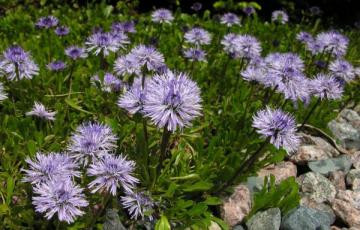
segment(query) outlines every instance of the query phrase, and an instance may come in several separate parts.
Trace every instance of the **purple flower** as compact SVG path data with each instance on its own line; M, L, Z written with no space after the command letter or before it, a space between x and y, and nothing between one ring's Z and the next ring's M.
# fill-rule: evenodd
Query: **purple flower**
M320 73L313 79L309 83L312 94L323 99L338 99L342 97L343 89L343 88L336 78L330 75L326 75Z
M260 134L265 138L269 138L271 143L277 148L283 147L288 153L296 151L300 143L300 140L296 133L296 122L293 116L278 109L274 110L268 107L266 109L258 111L256 115L253 118L253 122L252 126L257 129L256 132Z
M220 20L221 24L225 24L228 27L230 27L237 24L239 25L240 24L240 20L238 16L232 13L227 13L223 15Z
M281 76L282 77L278 79L277 83L277 91L283 94L286 99L289 99L295 102L299 99L305 102L309 102L310 98L309 81L301 72L295 72L291 74L285 74Z
M90 52L94 51L94 54L97 55L101 52L102 52L104 56L108 56L111 50L111 52L115 52L120 48L124 48L126 43L127 45L129 42L126 35L121 32L114 35L115 34L107 33L98 32L96 33L91 35L87 40L85 44L88 46L87 51Z
M29 53L25 52L21 47L17 46L12 46L3 52L3 55L0 60L0 72L3 72L7 76L9 80L15 80L15 81L23 79L32 79L33 76L38 74L39 69L32 59Z
M66 68L66 64L62 61L59 60L57 61L52 62L47 65L47 68L52 71L61 71L65 69Z
M273 11L272 14L271 20L274 22L276 22L282 24L286 24L288 22L289 18L287 14L288 13L284 13L286 12L279 10L275 10L277 11Z
M204 51L200 49L194 48L191 48L184 50L184 56L191 61L206 61L206 55L205 51Z
M254 8L250 6L246 7L241 10L248 16L253 15L251 14L255 14L255 12L256 12Z
M167 130L175 132L177 128L183 128L190 125L192 120L201 114L201 104L200 90L196 83L191 80L184 73L175 74L169 71L165 74L161 75L155 75L149 82L147 86L147 93L144 108L144 112L147 117L150 117L153 122L160 128L166 127Z
M3 84L0 82L0 102L6 99L7 99L7 95L4 90Z
M141 71L140 67L141 67L138 60L134 55L130 54L127 55L118 57L115 62L114 65L114 69L117 75L119 76L132 75L130 74L140 75Z
M134 81L130 89L123 95L119 98L118 105L119 107L127 110L130 114L134 114L138 112L143 112L143 107L145 102L147 91L147 85L148 81L146 79L145 82L144 87L142 87L142 79L139 77L134 80Z
M109 126L96 123L86 122L79 126L73 134L70 141L68 148L69 151L76 160L82 164L87 165L89 160L93 161L109 154L109 152L114 151L117 146L117 137L113 133Z
M173 20L174 18L171 12L172 11L170 11L166 9L158 9L153 12L151 16L152 17L152 21L158 23L166 23L170 24Z
M199 2L195 2L191 7L191 9L197 12L201 10L202 8L202 4Z
M65 49L65 54L69 57L74 60L76 60L80 58L86 58L87 56L87 54L84 48L76 46L71 46Z
M26 174L23 179L24 182L29 182L32 184L40 184L52 179L65 178L80 177L80 173L78 170L78 166L68 155L59 153L50 153L46 155L38 152L34 160L32 160L28 157L25 161L29 164L30 168L21 170Z
M35 207L35 210L40 213L46 213L45 216L48 220L52 218L56 213L60 221L65 221L68 223L74 222L76 217L85 214L80 208L88 206L89 203L85 200L85 195L82 193L83 189L73 183L71 179L65 180L50 180L45 183L39 184L34 188L34 192L37 196L33 196L32 203Z
M185 33L184 37L186 42L197 45L205 45L210 44L211 40L211 36L210 36L209 32L201 28L194 28Z
M266 86L270 86L273 80L268 78L267 73L267 69L266 64L262 58L258 57L259 58L252 59L247 66L245 70L244 70L240 73L244 80L249 81L257 82L262 84Z
M111 27L112 32L117 32L117 33L121 32L126 33L136 33L135 24L133 21L128 21L126 22L114 22Z
M43 28L47 29L57 26L59 21L56 17L50 15L50 16L41 17L36 23L35 25L39 28Z
M149 71L151 70L155 70L160 66L164 65L164 58L162 54L153 47L149 47L144 45L139 45L134 48L131 51L129 55L133 55L137 60L140 65L141 66L145 66Z
M296 39L301 42L306 44L314 42L314 38L313 37L310 33L302 31L300 32L296 35Z
M228 33L230 34L225 35L221 42L221 43L224 47L224 51L230 55L235 58L246 58L250 59L258 57L261 55L261 46L257 39L255 37L248 35L237 35L232 33Z
M116 92L120 91L122 84L121 80L117 79L115 76L110 73L105 73L105 74L102 81L97 74L91 78L93 79L91 79L94 84L99 83L101 87L101 88L104 92L108 92L108 93L112 92Z
M48 111L46 109L44 105L40 103L36 102L35 102L33 107L32 110L26 113L27 116L35 116L45 120L55 120L55 116L56 112Z
M314 16L320 15L322 13L321 9L317 6L313 6L309 8L311 15Z
M116 196L117 190L120 186L127 192L131 194L133 187L140 181L132 175L135 169L135 162L127 159L121 155L115 156L108 155L103 158L96 161L91 164L87 171L88 176L93 176L96 178L91 182L90 182L88 187L93 191L90 192L94 193L98 191L103 192L110 192L114 196Z
M122 196L121 198L121 202L123 206L127 210L131 217L131 219L137 220L140 216L144 221L146 219L152 222L153 218L154 217L150 214L154 211L153 209L155 205L155 204L151 198L143 193L127 193L126 196Z
M337 59L330 63L329 68L330 71L334 76L342 78L346 81L350 81L354 79L355 77L354 67L348 62L345 60L339 59Z
M55 33L59 36L65 36L69 34L70 30L68 27L64 26L58 26L57 28L56 26Z
M346 54L349 42L348 38L343 35L339 33L334 31L329 31L331 32L323 32L317 35L315 39L315 43L317 48L315 54L323 52L330 53L336 57L341 57L345 55Z

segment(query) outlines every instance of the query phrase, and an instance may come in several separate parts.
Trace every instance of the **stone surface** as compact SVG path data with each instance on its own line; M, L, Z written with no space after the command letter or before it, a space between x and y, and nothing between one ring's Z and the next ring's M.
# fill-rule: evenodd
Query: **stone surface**
M329 177L328 177L331 183L335 186L336 190L346 190L345 175L346 174L342 171L334 171L329 173Z
M360 169L353 169L351 170L350 170L346 177L346 183L347 185L352 187L354 183L354 182L356 179L360 179Z
M325 177L318 173L310 172L309 172L297 178L298 182L299 183L301 187L301 191L311 199L318 203L321 203L327 201L331 201L335 198L336 192L335 186Z
M232 230L244 230L243 226L239 225L235 225L237 226L234 226Z
M343 221L347 224L352 227L360 228L360 210L357 209L350 204L350 202L347 202L343 200L335 198L332 203L332 208L337 216Z
M208 229L209 230L222 230L222 229L216 222L212 221L211 220L211 224Z
M279 230L281 222L281 213L279 208L272 208L265 211L256 213L256 214L249 219L246 224L248 230Z
M355 150L359 150L360 148L360 117L358 113L352 110L346 109L344 109L339 115L337 119L333 120L328 123L328 126L331 131L334 135L340 142L343 147L347 149Z
M317 172L323 174L323 175L327 175L331 172L338 171L344 171L346 174L350 169L352 164L350 156L344 155L341 156L336 158L332 158L323 160L308 162L309 167L313 172Z
M329 229L331 224L331 220L329 219L328 215L320 211L313 209L301 206L292 210L285 216L284 216L283 220L281 224L281 229L284 230L304 230Z
M319 137L316 137L309 135L301 133L301 144L296 154L292 155L290 158L290 160L298 164L304 164L308 162L308 161L312 161L326 159L338 156L340 154L333 146L323 139Z
M264 168L259 171L258 174L259 177L263 178L266 176L274 175L276 180L275 179L276 183L278 183L292 176L295 177L296 177L297 173L297 169L296 165L291 162L285 161L286 162L282 162L276 165L271 165Z
M353 167L356 169L360 169L360 151L356 151L358 152L353 153L351 156Z
M245 184L250 191L252 193L260 191L262 189L264 182L264 178L258 177L248 177L246 182L245 183Z
M229 226L233 226L237 224L242 221L245 216L250 212L251 208L251 197L249 189L244 185L239 185L234 189L234 193L229 197L226 199L221 207L221 214L222 218Z
M352 190L355 191L360 191L360 178L355 178L353 181L352 186Z
M330 205L323 203L318 203L311 199L307 196L303 196L300 201L300 204L303 206L317 210L322 212L328 215L331 224L333 224L335 222L336 218L336 216Z

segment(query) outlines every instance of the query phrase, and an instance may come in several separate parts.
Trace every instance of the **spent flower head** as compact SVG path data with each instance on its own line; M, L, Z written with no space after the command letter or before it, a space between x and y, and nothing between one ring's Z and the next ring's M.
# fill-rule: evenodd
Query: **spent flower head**
M41 119L48 120L55 120L55 116L56 112L50 111L47 110L44 105L38 102L35 102L33 107L31 111L27 112L26 113L27 116L33 116L37 117Z
M144 193L142 192L135 192L133 193L127 193L126 196L122 196L121 198L121 202L123 206L128 212L132 219L137 220L140 216L142 220L147 220L151 221L154 219L152 215L151 214L153 211L155 204L151 198Z

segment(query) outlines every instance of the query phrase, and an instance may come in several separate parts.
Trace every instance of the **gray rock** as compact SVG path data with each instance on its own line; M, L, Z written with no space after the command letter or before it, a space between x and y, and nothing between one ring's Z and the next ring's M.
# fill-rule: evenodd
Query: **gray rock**
M118 214L118 210L114 209L108 209L106 210L105 221L103 225L103 230L126 230L126 229L121 222L119 217Z
M346 109L345 109L340 113L338 118L329 122L328 125L329 128L334 135L340 142L343 147L347 149L358 150L360 149L360 117L358 113L352 110Z
M321 203L327 201L331 201L335 198L336 192L335 186L325 177L318 173L310 172L308 172L298 179L299 184L300 182L301 187L301 191L311 199L318 203Z
M346 174L350 169L352 164L350 156L344 155L337 158L334 158L316 161L308 162L309 167L313 172L317 172L323 174L323 175L327 175L331 172L338 171L344 171Z
M248 230L279 230L281 222L281 213L279 208L272 208L265 211L256 213L256 214L249 219L246 224Z
M326 229L330 229L331 221L332 221L327 214L317 210L301 206L299 206L299 207L292 210L285 216L284 215L283 220L281 224L281 229L284 230L309 230Z
M264 178L258 177L248 177L246 182L245 183L245 184L250 191L252 193L260 191L262 189L264 182Z
M239 225L235 225L237 226L234 226L232 230L244 230L243 226Z
M350 170L346 177L346 181L347 185L354 187L353 186L354 182L358 179L360 179L360 169L353 169L351 170ZM356 181L355 185L357 183Z
M331 224L332 224L335 222L336 218L336 216L330 205L323 203L318 203L314 201L307 196L303 196L300 201L300 204L303 206L317 210L327 214L330 220Z
M345 177L345 173L342 171L334 171L329 173L329 179L332 183L335 186L336 190L345 190L346 188Z
M358 151L356 152L351 155L353 167L356 169L360 169L360 151Z

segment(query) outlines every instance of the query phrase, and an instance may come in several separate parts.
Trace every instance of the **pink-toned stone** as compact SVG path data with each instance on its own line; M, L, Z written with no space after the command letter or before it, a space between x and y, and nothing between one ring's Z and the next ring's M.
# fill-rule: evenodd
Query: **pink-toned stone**
M329 173L329 179L338 191L339 190L346 190L345 175L346 174L342 171L334 171Z
M259 177L263 177L267 176L274 175L276 180L276 183L278 183L292 176L295 177L296 177L297 173L297 169L296 165L291 162L287 162L282 162L276 165L271 165L264 168L259 171L258 174Z
M250 212L251 208L251 197L249 189L244 185L238 185L235 189L233 194L229 197L225 199L223 204L221 207L221 214L222 218L229 226L233 226L242 221L245 216Z
M357 209L350 204L350 203L340 199L334 199L332 202L332 208L337 216L349 226L353 227L360 228L360 210Z
M360 151L356 151L358 152L353 153L351 156L352 163L354 168L359 169L360 169Z
M330 230L340 230L342 229L336 226L331 226Z

